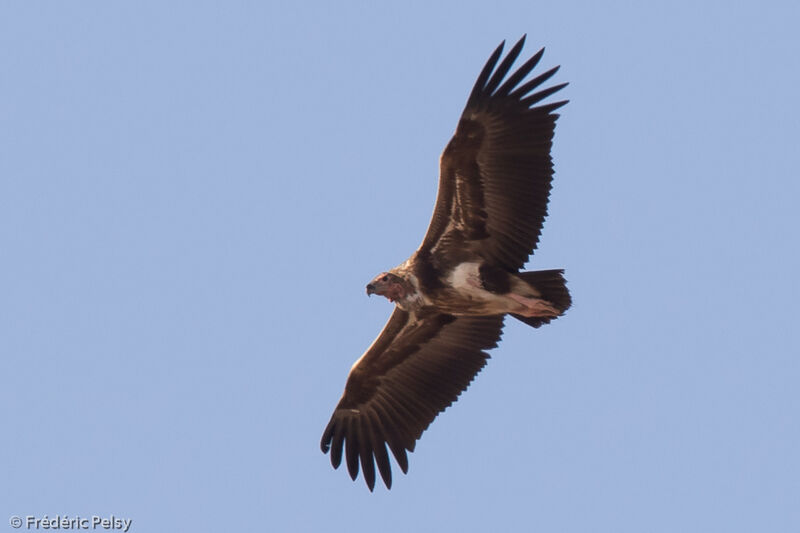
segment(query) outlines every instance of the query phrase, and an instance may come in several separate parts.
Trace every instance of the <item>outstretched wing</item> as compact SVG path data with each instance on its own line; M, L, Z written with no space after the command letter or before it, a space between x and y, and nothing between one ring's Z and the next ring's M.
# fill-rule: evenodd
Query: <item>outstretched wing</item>
M355 480L359 471L359 459L368 488L372 491L375 481L375 462L387 487L391 488L392 479L387 444L404 474L408 468L406 450L413 451L417 440L438 414L454 402L483 367L490 356L483 351L496 346L502 332L503 316L473 317L460 317L428 311L415 318L407 312L396 308L380 335L351 369L343 395L333 414L321 440L322 452L331 452L331 464L338 469L344 452L350 477Z
M550 152L557 114L552 112L568 102L563 101L532 107L539 102L566 86L564 83L534 92L560 68L553 68L523 83L543 55L543 48L506 78L524 43L524 36L497 66L505 43L496 49L481 72L471 93L454 135L441 156L439 189L431 223L420 249L433 252L446 250L447 243L464 243L491 263L511 271L519 270L536 247L545 217L553 172Z

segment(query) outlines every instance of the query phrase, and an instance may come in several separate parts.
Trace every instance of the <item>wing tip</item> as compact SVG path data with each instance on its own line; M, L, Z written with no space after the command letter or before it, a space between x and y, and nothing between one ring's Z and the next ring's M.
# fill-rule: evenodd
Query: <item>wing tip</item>
M513 105L523 104L527 94L550 78L560 69L560 65L552 68L520 86L519 85L536 66L544 54L546 47L542 46L535 54L509 75L512 66L519 56L527 37L526 32L508 51L506 55L500 60L506 42L504 39L494 51L484 66L477 79L468 99L463 116L467 114L467 110L473 111L486 105L495 98ZM555 89L546 89L540 92L549 91L541 98L545 98L551 94L565 87L567 83L557 85Z
M332 438L333 434L333 430L332 428L333 424L333 420L331 420L324 431L320 443L320 447L323 454L327 454L329 452Z

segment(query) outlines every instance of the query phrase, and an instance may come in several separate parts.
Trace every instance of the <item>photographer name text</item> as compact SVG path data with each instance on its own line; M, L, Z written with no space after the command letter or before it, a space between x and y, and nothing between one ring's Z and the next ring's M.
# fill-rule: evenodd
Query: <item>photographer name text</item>
M23 527L28 530L90 530L96 530L100 529L111 530L117 530L127 533L132 523L132 519L120 518L113 515L105 517L98 516L84 517L77 516L71 517L67 515L57 515L50 517L47 515L40 517L29 515L23 518L16 516L12 516L9 521L11 526L16 529Z

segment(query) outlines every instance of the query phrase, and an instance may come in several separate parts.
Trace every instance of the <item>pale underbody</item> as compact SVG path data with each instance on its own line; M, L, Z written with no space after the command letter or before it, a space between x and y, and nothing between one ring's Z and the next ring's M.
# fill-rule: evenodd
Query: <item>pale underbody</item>
M500 294L486 290L483 286L479 272L480 262L465 262L454 268L445 279L446 287L431 295L425 296L419 292L418 283L414 275L403 270L404 264L392 270L409 281L415 290L400 298L396 298L396 302L400 307L409 311L414 311L423 306L432 306L443 312L459 316L484 316L511 313L527 317L557 317L561 312L549 302L543 299L538 291L520 278L512 275L511 290L505 294Z
M447 281L460 295L460 300L468 306L477 310L483 310L479 314L493 314L512 313L527 317L557 317L561 312L549 302L541 298L541 294L527 283L516 277L512 278L511 292L504 294L499 294L488 291L483 286L479 272L480 263L475 262L459 264L448 276Z

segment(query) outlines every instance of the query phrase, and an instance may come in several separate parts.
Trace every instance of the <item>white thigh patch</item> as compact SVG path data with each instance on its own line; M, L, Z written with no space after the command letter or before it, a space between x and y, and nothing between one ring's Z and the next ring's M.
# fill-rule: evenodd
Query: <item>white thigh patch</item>
M476 262L466 262L458 265L451 273L448 278L448 283L455 289L462 292L471 293L479 292L484 293L481 282L479 272L479 268L480 264Z

